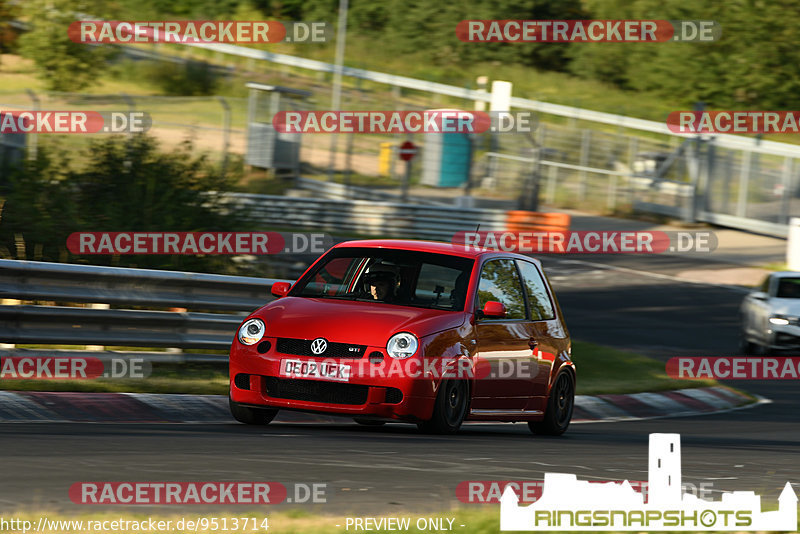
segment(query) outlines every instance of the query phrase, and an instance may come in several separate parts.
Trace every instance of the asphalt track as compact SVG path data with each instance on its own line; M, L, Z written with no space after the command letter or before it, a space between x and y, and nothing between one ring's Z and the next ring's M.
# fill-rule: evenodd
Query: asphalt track
M722 491L751 490L762 495L764 506L773 505L785 482L800 484L800 435L797 382L736 382L736 387L770 398L773 402L742 410L696 417L575 425L561 438L534 437L524 425L472 425L453 438L419 435L414 427L397 424L374 428L346 425L275 424L259 429L242 425L0 424L0 511L22 508L77 509L68 499L67 490L75 481L129 481L244 480L327 484L327 503L302 508L336 514L369 515L410 511L421 513L445 510L458 503L454 492L459 482L474 480L541 480L545 472L574 472L581 478L599 480L647 480L648 433L675 432L682 434L683 480L694 485L712 484L715 497ZM681 282L669 277L680 269L718 267L703 259L667 257L593 257L587 258L543 258L574 338L635 350L664 360L675 355L733 355L737 347L737 310L743 293L729 288Z

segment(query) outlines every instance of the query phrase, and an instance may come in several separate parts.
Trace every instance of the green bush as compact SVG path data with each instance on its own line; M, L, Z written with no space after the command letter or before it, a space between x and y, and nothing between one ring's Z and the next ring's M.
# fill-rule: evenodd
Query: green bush
M169 255L76 256L66 249L66 240L71 233L85 231L105 232L132 231L228 231L245 230L237 213L221 211L219 193L229 190L237 178L230 172L225 176L203 156L195 156L188 141L180 149L168 152L159 151L155 139L143 135L127 137L111 137L91 144L89 163L73 171L68 153L40 147L35 160L25 162L12 173L0 193L0 258L89 263L93 264L223 273L240 272L231 256Z

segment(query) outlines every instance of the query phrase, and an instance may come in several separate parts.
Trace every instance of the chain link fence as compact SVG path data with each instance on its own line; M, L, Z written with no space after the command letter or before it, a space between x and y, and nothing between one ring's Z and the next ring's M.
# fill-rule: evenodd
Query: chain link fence
M535 128L530 132L469 134L470 155L468 172L461 183L436 184L426 178L426 150L439 150L442 140L435 134L300 134L298 175L317 180L316 194L323 195L325 181L399 195L404 184L405 166L397 158L397 147L406 140L416 143L422 152L411 162L412 197L416 195L458 202L469 194L469 206L532 209L571 208L595 212L623 212L633 210L692 220L706 221L776 235L785 235L789 217L800 215L800 167L789 145L743 141L739 144L720 138L692 138L649 131L635 120L619 116L618 123L592 118L598 113L587 110L585 119L547 108L533 113ZM0 92L0 106L5 110L44 110L145 111L153 118L150 133L168 150L187 140L224 166L231 156L245 156L248 149L248 98L225 97L176 97L17 92ZM345 74L341 110L420 111L435 109L476 109L473 99L377 82ZM318 72L297 76L298 70L282 65L272 68L272 78L287 87L302 87L310 96L294 101L284 109L329 110L332 90L327 73ZM39 147L58 142L79 153L101 134L60 136L44 134L21 136L0 135L0 172L20 157L23 140L31 154ZM272 120L266 107L256 111L266 125Z

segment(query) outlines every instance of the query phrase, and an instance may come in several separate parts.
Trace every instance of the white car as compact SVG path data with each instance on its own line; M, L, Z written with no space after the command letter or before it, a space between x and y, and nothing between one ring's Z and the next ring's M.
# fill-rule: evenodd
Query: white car
M761 286L746 296L741 306L741 332L742 350L748 354L767 354L775 350L800 349L800 272L792 271L784 271L770 274L766 277Z

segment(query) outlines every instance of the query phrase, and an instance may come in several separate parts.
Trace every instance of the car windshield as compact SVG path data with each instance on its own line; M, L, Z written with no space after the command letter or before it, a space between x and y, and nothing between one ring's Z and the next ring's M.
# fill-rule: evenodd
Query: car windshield
M331 251L293 287L290 296L376 302L389 304L456 311L463 311L470 276L474 263L472 259L440 254L387 249L365 248L340 248Z
M800 278L781 278L779 282L777 293L777 298L800 298Z

